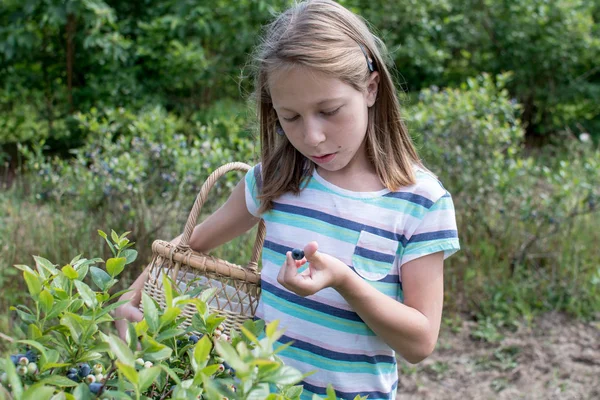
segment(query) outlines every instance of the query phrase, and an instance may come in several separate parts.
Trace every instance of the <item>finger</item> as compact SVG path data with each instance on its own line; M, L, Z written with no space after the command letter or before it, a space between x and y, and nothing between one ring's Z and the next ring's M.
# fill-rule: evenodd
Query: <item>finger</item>
M312 241L308 243L304 246L305 259L309 262L313 261L312 262L316 261L319 255L318 250L318 244L316 241Z
M286 259L279 271L277 279L280 284L287 288L286 276L288 275L288 270L296 270L296 264L295 264L290 252L289 250L286 254Z
M142 321L144 316L143 314L138 308L132 307L131 314L129 320L132 322L138 322Z
M286 257L286 268L284 272L283 278L286 283L292 283L298 273L297 269L298 267L296 260L294 260L291 254L291 252L287 252Z

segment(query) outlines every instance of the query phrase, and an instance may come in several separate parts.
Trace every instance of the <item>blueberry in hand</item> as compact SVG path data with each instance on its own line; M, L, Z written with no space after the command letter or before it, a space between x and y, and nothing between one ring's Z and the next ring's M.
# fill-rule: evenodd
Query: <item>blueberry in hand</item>
M292 255L293 259L298 260L302 260L304 257L304 251L296 248L292 250Z

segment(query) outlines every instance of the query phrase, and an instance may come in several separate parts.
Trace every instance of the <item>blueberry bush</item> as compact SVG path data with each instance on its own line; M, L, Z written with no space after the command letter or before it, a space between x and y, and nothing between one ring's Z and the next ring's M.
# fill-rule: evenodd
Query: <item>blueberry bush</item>
M276 321L266 326L262 320L246 321L241 328L228 336L224 331L223 318L210 311L206 302L214 293L212 289L199 288L194 292L180 294L168 277L164 277L166 307L162 309L151 297L143 292L144 319L136 323L129 323L125 341L113 334L111 313L123 302L116 300L126 291L114 291L120 274L138 256L126 234L119 235L112 231L110 236L99 230L114 256L108 259L76 257L61 268L43 257L35 257L35 269L25 265L16 266L22 273L32 300L30 305L21 304L11 308L19 317L20 325L14 328L15 335L23 337L13 343L12 354L0 360L0 397L8 399L195 399L298 399L303 389L297 384L303 377L299 371L285 365L278 359L273 342L283 334ZM182 309L190 303L197 311L188 328L183 327ZM328 398L336 398L330 389Z
M524 131L520 117L521 105L511 97L505 86L512 78L511 74L495 76L483 74L467 81L458 89L440 89L435 86L420 92L418 103L407 110L409 126L421 135L416 136L420 154L452 194L456 209L462 250L456 258L449 259L448 306L467 298L471 312L497 321L500 325L518 323L519 317L530 318L537 310L562 309L580 317L593 318L600 306L598 253L592 243L596 240L600 195L600 151L588 137L566 131L557 136L557 143L537 153L530 152L524 145Z

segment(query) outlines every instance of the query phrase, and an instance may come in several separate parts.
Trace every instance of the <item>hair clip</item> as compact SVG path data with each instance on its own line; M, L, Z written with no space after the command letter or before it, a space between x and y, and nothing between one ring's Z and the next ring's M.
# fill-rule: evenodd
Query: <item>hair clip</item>
M282 136L285 134L285 133L279 121L277 121L276 124L276 131L277 135Z
M374 72L376 70L374 62L370 59L366 52L364 47L360 44L359 45L359 46L365 57L367 62L368 68L370 72Z

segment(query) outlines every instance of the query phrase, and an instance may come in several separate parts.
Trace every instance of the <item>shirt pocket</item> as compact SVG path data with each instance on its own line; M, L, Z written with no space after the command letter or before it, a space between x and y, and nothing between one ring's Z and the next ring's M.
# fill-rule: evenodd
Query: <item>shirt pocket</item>
M398 246L398 242L366 231L361 231L352 256L352 265L356 272L362 277L368 280L374 281L381 280L389 274L394 264L396 257L396 253Z

